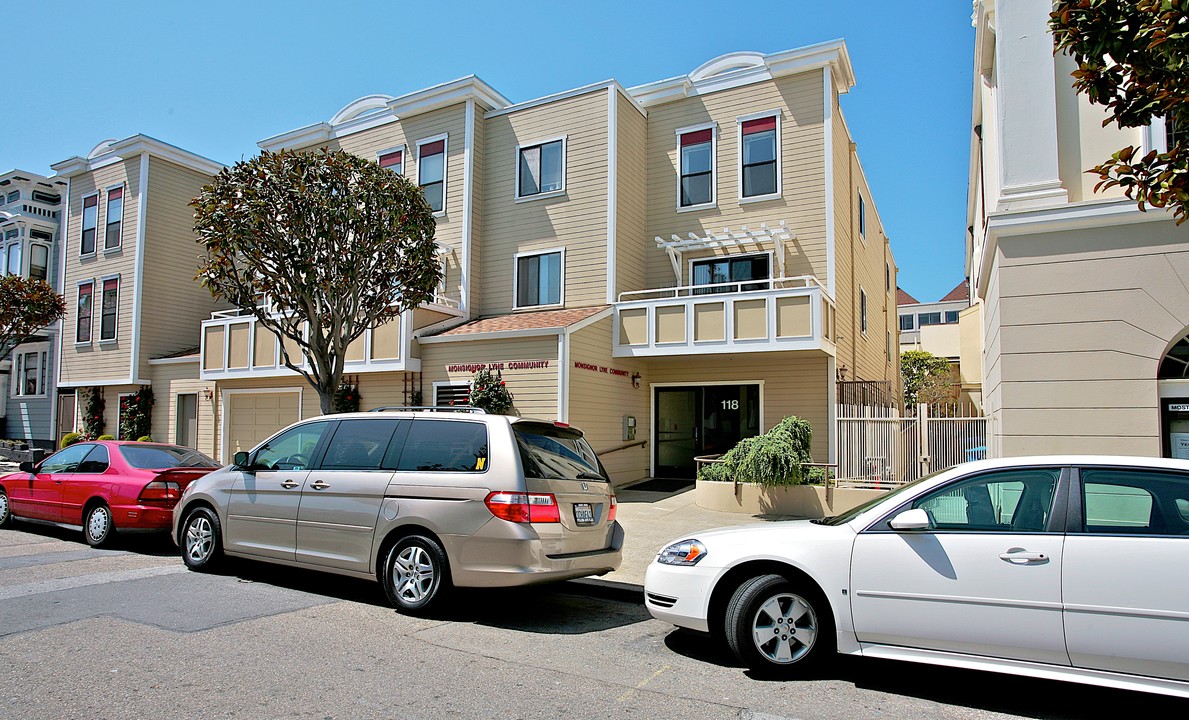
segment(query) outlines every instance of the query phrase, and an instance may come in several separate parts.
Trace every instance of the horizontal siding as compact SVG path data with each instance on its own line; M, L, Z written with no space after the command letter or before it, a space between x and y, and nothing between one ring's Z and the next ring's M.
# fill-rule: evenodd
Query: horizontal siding
M204 397L203 390L212 387L210 383L198 379L198 362L192 363L151 365L151 376L155 402L153 410L151 435L155 441L173 443L176 436L178 401L178 395L184 393L197 395L197 450L213 457L217 457L216 434L217 406L213 397L209 400Z
M426 344L422 346L422 379L425 404L433 403L433 382L467 383L473 378L473 373L465 370L449 370L447 366L525 360L548 360L548 368L519 370L506 369L502 371L502 376L514 398L515 413L525 417L533 417L551 420L558 417L558 391L557 340L554 335L542 338L534 338Z
M135 289L135 266L137 227L140 198L140 155L71 178L68 212L69 237L64 237L65 284L63 291L67 306L64 327L61 379L64 384L103 384L127 380L131 373L132 308ZM101 277L120 275L120 291L116 342L99 343L101 305ZM106 220L106 188L119 183L125 184L121 246L119 250L106 252L102 249ZM74 341L77 322L77 282L90 279L95 281L91 344L77 346ZM100 190L95 256L79 258L83 198Z
M566 306L586 306L605 303L607 268L607 92L599 91L487 119L483 182L483 222L481 234L483 249L483 276L479 312L485 315L507 313L514 307L514 258L516 253L564 246L566 250L564 273ZM517 146L533 144L566 135L565 195L516 202Z
M628 99L617 93L617 137L616 210L617 214L616 243L616 293L646 288L647 251L650 240L646 234L648 184L646 160L647 121Z

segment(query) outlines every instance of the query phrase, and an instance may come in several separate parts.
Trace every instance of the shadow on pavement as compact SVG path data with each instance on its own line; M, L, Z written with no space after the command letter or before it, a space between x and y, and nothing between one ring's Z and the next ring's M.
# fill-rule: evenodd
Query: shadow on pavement
M171 541L167 531L160 532L118 532L104 547L94 549L98 552L110 550L162 557L179 554L178 548ZM89 548L81 530L75 530L64 527L19 519L14 519L5 529L75 544L81 549Z
M1185 700L1159 695L1103 688L1089 685L923 664L843 656L838 656L818 672L809 673L802 680L834 680L853 684L856 688L921 699L942 704L1024 717L1058 720L1105 717L1170 717L1183 715L1186 707ZM670 650L691 659L720 667L741 667L725 644L707 635L679 629L666 636L665 643ZM753 680L792 683L799 680L777 680L745 670L744 674Z

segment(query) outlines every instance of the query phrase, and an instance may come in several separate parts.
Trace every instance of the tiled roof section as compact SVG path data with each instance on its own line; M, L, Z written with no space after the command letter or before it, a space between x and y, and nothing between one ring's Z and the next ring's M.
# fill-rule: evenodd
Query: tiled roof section
M194 347L185 349L153 358L154 359L169 359L185 357L196 356L200 354L200 349L199 345Z
M901 288L897 287L897 305L899 306L913 304L919 304L919 301L914 298Z
M605 310L609 306L595 306L593 307L509 314L482 318L460 325L437 334L438 337L464 335L482 333L568 327Z
M970 298L968 283L964 280L957 285L957 286L941 299L941 302L958 301L968 301Z

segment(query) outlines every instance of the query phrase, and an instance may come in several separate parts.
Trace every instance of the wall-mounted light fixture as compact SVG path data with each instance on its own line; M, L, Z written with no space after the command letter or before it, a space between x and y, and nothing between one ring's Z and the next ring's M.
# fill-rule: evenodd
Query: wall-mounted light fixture
M205 388L202 390L202 394L205 400L209 402L213 399L214 394L212 388Z
M632 387L636 389L640 388L640 383L641 375L638 371L632 374L631 379Z

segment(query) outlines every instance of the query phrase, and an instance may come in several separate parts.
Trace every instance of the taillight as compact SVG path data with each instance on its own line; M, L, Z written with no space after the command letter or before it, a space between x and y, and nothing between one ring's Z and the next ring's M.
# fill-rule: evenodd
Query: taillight
M521 523L560 523L560 513L554 494L543 493L491 492L485 499L485 505L495 517L512 522Z
M608 523L614 522L616 520L617 512L617 500L615 496L611 494L608 515Z
M143 502L175 502L181 497L181 488L178 482L157 480L147 484L140 493L139 500Z

